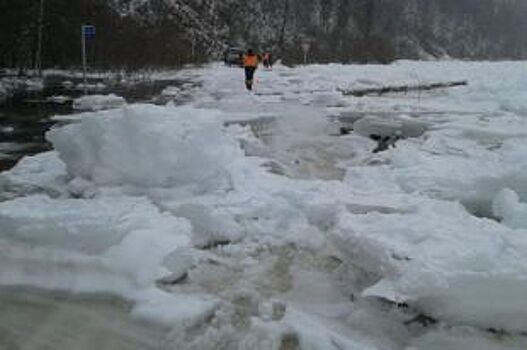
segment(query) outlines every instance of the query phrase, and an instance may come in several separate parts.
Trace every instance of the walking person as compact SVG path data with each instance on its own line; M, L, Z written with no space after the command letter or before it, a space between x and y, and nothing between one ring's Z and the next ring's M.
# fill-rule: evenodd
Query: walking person
M259 63L258 57L254 52L252 49L249 49L244 57L243 61L243 65L245 70L245 76L246 80L245 81L247 90L251 91L253 86L255 72L258 67L258 61Z
M272 57L270 52L266 51L263 55L263 63L265 68L268 69L272 69Z

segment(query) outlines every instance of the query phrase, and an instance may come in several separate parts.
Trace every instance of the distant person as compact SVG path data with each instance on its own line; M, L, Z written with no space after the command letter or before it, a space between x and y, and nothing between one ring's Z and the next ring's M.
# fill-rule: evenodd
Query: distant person
M270 52L265 52L263 55L263 64L265 68L272 69L272 56Z
M252 49L249 49L243 59L243 64L245 71L245 76L246 80L245 81L247 90L251 91L253 86L255 72L258 66L259 61L258 57L254 52Z

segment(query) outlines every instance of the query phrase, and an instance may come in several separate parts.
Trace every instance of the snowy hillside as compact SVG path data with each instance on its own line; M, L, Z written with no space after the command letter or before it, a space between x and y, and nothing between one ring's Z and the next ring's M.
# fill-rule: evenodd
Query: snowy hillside
M184 23L184 29L192 40L205 41L212 51L226 44L275 50L292 62L300 62L303 56L301 44L307 42L310 46L310 55L313 62L337 62L366 61L387 62L395 58L441 58L445 57L486 58L525 57L527 45L523 37L516 34L525 27L523 19L527 11L524 1L469 0L461 1L395 0L291 0L284 1L270 0L259 1L231 0L227 1L207 0L197 1L171 0L160 2L115 0L116 6L123 15L161 22L168 13L168 19L176 19Z
M112 110L82 114L72 123L54 128L47 135L55 150L22 160L14 169L0 174L1 201L0 206L0 286L33 287L53 293L82 293L87 298L103 294L130 301L133 318L149 321L167 330L160 343L167 349L374 349L378 350L485 349L525 349L527 345L527 131L527 80L524 62L489 63L399 61L391 65L317 65L257 71L255 93L245 92L242 71L215 64L170 74L202 83L185 106L132 104ZM467 87L357 98L345 96L338 90L455 81L468 80ZM377 154L371 136L399 138L393 147ZM52 346L61 349L60 338Z
M259 50L272 50L287 63L302 63L304 58L303 45L308 45L308 62L390 62L396 59L466 58L471 59L525 59L527 55L527 38L524 34L527 30L527 3L523 0L257 0L93 0L87 1L49 0L44 7L43 16L42 67L47 68L68 68L81 66L78 32L81 25L88 23L97 26L96 37L88 41L88 60L90 67L97 69L121 69L134 70L153 67L169 67L218 59L227 46L252 47ZM40 1L26 0L4 0L0 7L0 61L0 67L35 68Z

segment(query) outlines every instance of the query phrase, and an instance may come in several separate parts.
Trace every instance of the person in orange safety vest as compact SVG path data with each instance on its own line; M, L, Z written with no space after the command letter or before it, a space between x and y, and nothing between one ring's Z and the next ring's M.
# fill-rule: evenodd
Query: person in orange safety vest
M247 53L243 58L243 64L245 71L245 81L247 90L252 90L255 72L258 67L259 60L257 55L254 53L252 49L249 49Z

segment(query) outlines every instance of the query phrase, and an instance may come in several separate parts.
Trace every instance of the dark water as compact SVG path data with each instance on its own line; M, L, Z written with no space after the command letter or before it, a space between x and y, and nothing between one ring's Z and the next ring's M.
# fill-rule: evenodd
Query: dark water
M45 141L45 133L56 123L50 119L55 115L66 115L74 113L71 100L63 104L46 101L48 97L61 95L73 98L81 97L82 92L63 85L65 81L70 82L73 87L82 82L80 79L73 79L61 76L47 76L44 82L44 90L39 92L20 92L0 106L0 172L9 169L17 163L23 156L36 154L50 149L50 145ZM101 79L90 79L88 84L102 83L107 87L92 93L103 94L114 93L125 98L130 103L140 102L162 104L169 101L160 95L161 91L169 86L196 86L196 83L180 80L144 81L129 85L118 82ZM184 99L176 100L176 103L185 103Z

